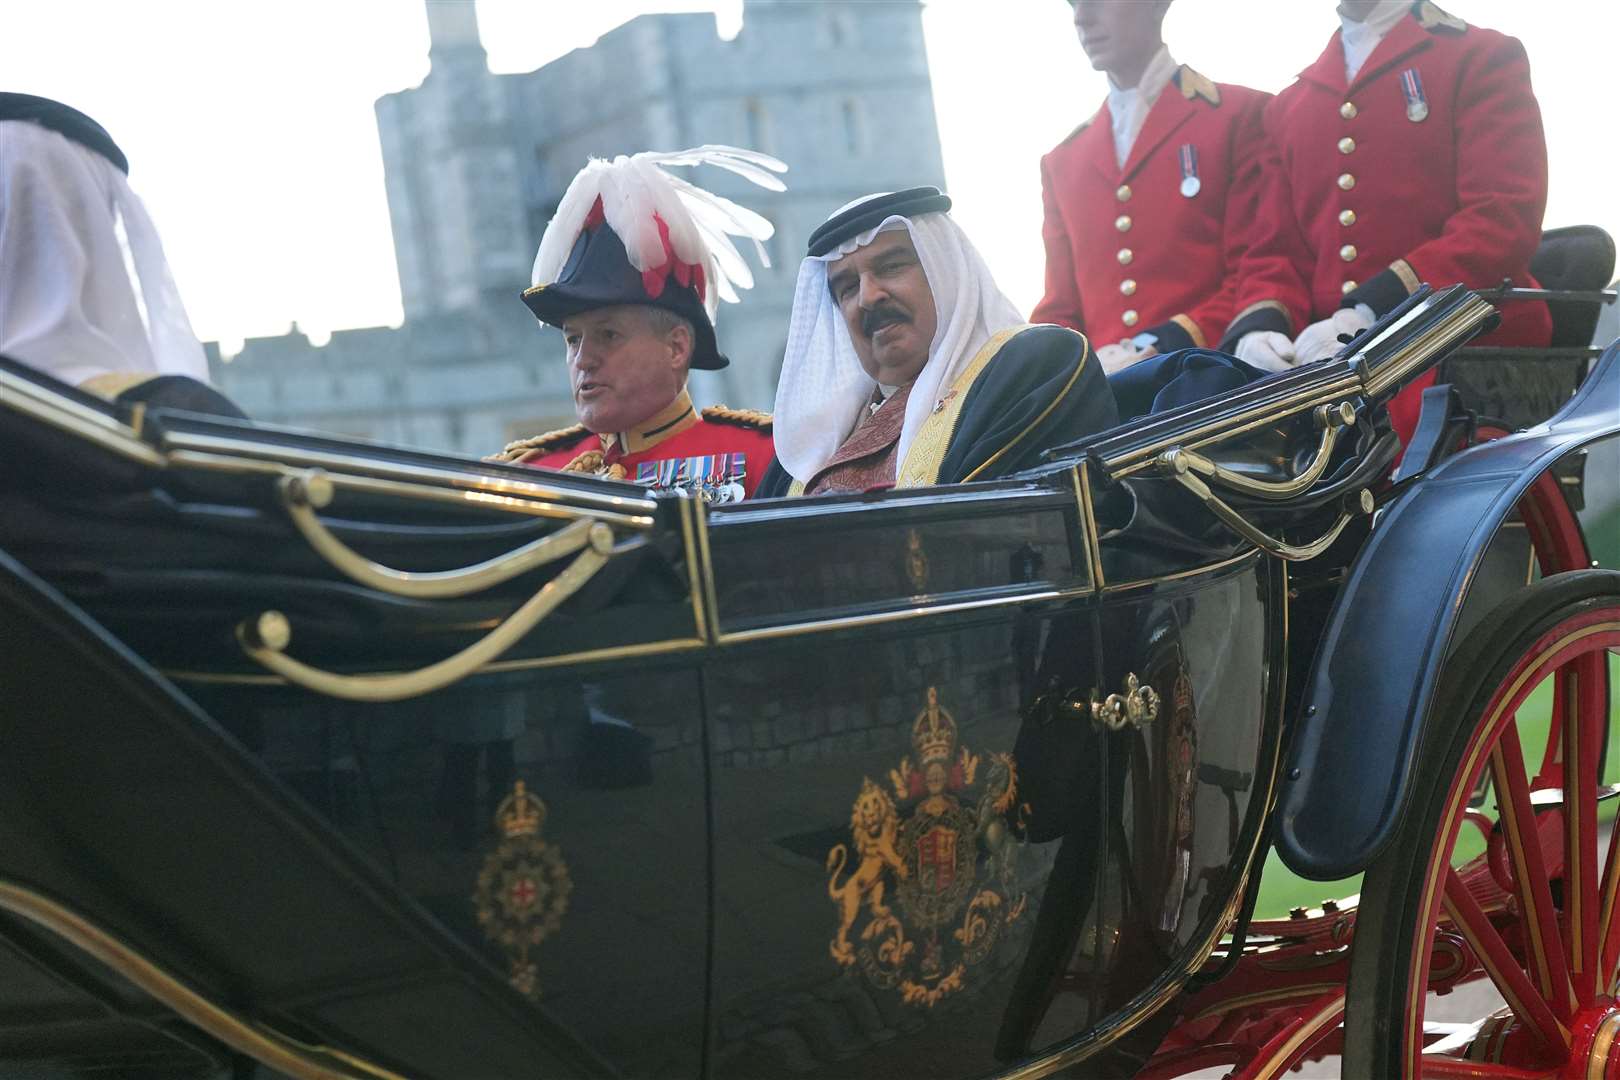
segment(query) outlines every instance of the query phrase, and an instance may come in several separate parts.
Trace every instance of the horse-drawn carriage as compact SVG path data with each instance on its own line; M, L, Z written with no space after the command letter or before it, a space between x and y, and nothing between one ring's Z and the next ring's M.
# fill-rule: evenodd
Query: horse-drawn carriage
M1494 315L1479 295L1459 288L1419 295L1331 360L1053 450L1046 466L1001 482L712 507L627 486L97 401L12 364L0 368L0 627L0 1071L176 1077L273 1073L305 1077L1181 1075L1216 1065L1256 1078L1342 1051L1347 1076L1615 1075L1620 868L1600 819L1620 627L1620 509L1592 493L1620 470L1620 346L1610 348L1552 421L1476 445L1476 419L1438 388L1403 455L1382 408L1398 387L1452 355ZM1321 881L1367 871L1360 897L1267 920L1254 912L1267 850ZM1505 1002L1461 1023L1434 1020L1436 995L1488 979Z

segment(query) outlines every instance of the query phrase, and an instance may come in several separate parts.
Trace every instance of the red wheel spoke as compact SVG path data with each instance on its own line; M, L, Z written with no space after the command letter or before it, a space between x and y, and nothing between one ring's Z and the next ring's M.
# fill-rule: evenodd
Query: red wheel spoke
M1444 907L1515 1014L1549 1049L1564 1053L1570 1045L1570 1035L1518 963L1494 926L1454 869L1447 868L1443 899Z
M1571 974L1577 997L1583 1005L1593 1002L1598 964L1598 891L1596 802L1597 764L1607 717L1606 656L1600 652L1587 652L1557 672L1556 678L1563 714L1565 861L1565 897Z
M1530 803L1528 782L1516 725L1510 721L1493 751L1490 763L1499 805L1500 820L1513 870L1518 901L1523 917L1529 968L1543 997L1562 1020L1568 1022L1574 1002L1564 946L1551 893L1536 819Z

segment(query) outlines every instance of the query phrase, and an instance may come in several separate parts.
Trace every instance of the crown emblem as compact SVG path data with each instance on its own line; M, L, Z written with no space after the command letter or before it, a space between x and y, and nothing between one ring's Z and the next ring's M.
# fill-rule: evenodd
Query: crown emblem
M957 741L957 727L950 714L939 706L936 688L930 687L927 693L927 706L918 715L913 725L912 742L923 767L934 762L950 763Z
M544 803L538 798L527 791L524 781L517 780L511 793L498 806L495 815L496 826L501 835L506 838L537 835L543 827L547 812Z

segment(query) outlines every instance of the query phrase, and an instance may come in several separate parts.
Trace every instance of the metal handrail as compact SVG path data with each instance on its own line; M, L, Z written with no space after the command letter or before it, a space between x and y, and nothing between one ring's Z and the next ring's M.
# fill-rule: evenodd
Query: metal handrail
M322 470L310 469L282 477L276 488L292 523L315 550L333 567L358 584L394 595L419 599L438 599L459 597L487 589L585 547L594 521L584 517L550 535L483 562L458 569L428 572L402 571L365 558L343 543L320 520L316 511L329 505L333 496L333 486Z
M1317 422L1322 429L1318 447L1311 462L1297 476L1285 481L1265 481L1230 469L1195 451L1177 447L1166 451L1159 456L1158 463L1168 474L1177 475L1192 472L1251 496L1271 500L1286 500L1302 494L1314 485L1327 470L1340 433L1354 424L1357 414L1354 404L1347 401L1336 405L1319 407L1316 411Z
M483 638L450 657L414 671L382 674L343 675L314 667L283 654L292 637L292 627L282 612L267 611L238 625L235 636L246 654L266 669L305 689L340 699L371 702L396 701L426 694L454 684L501 655L585 584L612 557L613 533L605 524L587 521L588 545L561 572Z

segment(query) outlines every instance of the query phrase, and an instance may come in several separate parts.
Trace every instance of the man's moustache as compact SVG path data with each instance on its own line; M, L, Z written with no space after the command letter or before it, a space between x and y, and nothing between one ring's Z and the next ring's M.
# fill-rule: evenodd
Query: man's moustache
M861 320L861 329L864 335L870 336L886 326L909 321L905 313L896 308L888 307L879 307L863 314Z

